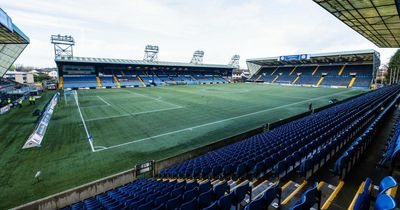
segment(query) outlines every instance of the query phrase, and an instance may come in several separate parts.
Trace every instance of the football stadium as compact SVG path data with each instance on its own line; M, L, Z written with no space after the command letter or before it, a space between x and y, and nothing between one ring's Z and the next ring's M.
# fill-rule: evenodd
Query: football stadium
M387 81L380 74L382 64L380 52L373 49L355 49L351 51L323 52L312 52L245 59L250 76L237 83L231 76L239 69L239 55L234 55L228 64L214 64L203 62L204 51L196 50L190 62L161 61L157 58L160 53L158 45L145 45L144 59L127 59L75 56L78 41L71 35L49 35L55 57L48 57L55 62L57 76L55 88L43 89L10 79L6 75L31 41L4 10L0 11L0 209L113 209L213 210L310 209L396 209L400 199L398 191L400 142L400 70L396 67L386 69ZM400 48L400 2L396 0L313 0L322 10L332 15L378 47L385 48Z

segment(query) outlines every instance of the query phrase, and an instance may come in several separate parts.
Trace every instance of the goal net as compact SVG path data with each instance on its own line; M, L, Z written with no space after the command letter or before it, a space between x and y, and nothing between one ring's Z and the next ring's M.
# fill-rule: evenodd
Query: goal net
M75 90L64 90L64 100L66 105L71 104L75 104L75 100L76 96L75 95L77 94Z

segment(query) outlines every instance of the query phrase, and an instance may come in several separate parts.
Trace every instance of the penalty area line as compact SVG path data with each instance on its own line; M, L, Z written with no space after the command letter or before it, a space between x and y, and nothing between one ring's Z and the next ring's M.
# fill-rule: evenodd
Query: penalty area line
M111 104L102 98L103 97L97 96L98 98L108 106L111 106Z
M346 93L356 91L352 89L352 90L347 91L343 91L336 93L328 95L326 95L314 98L300 101L289 104L279 106L254 112L229 118L224 119L212 122L199 125L182 129L165 133L149 137L131 141L120 144L114 145L108 147L104 147L104 149L100 149L93 151L96 152L103 151L109 149L111 149L119 147L136 143L152 139L169 135L187 131L191 131L194 129L203 127L228 121L240 118L254 115L286 107L288 107L310 101L316 100Z
M152 99L156 101L170 105L177 107L181 107L182 106L173 103L162 100L160 99L163 97L159 96L156 98L139 93L133 92L131 93L147 98Z
M181 109L185 107L179 106L177 107L168 108L152 110L139 112L127 112L127 114L112 116L105 117L101 117L89 119L86 120L86 122L90 122L93 121L109 119L125 117L134 116L139 115L152 113L157 112L172 110L177 109Z

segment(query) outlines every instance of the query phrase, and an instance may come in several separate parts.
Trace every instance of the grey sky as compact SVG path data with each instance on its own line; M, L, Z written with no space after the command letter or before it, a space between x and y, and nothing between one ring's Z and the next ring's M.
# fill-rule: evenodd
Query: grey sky
M76 43L74 50L74 55L79 56L114 58L143 59L145 45L149 44L160 45L159 60L189 62L194 50L205 50L204 63L227 64L233 54L239 54L241 58L241 66L245 67L245 59L249 58L308 53L332 52L350 50L373 49L378 50L381 54L381 59L384 64L394 52L394 49L380 49L310 0L153 0L72 0L68 1L52 0L0 0L0 5L11 17L14 23L31 38L31 43L16 62L20 64L42 67L55 66L53 55L53 48L49 41L50 34L66 34L74 36Z

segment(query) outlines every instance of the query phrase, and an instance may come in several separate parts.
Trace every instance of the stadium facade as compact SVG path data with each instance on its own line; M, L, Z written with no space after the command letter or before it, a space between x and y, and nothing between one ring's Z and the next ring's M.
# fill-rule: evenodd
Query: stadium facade
M276 84L321 87L331 87L348 88L352 87L363 88L367 88L374 87L376 83L376 76L380 63L380 56L378 52L374 50L361 50L359 51L336 52L330 53L306 54L282 56L259 58L249 59L246 61L251 75L250 81L256 82Z

